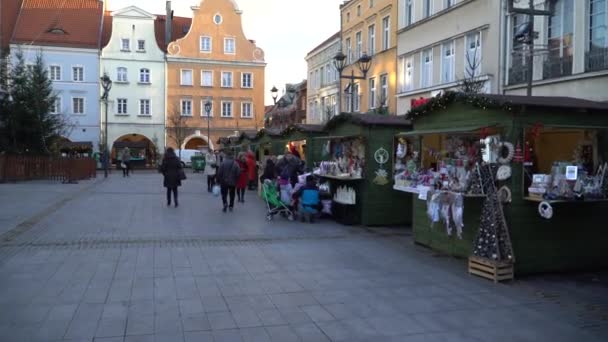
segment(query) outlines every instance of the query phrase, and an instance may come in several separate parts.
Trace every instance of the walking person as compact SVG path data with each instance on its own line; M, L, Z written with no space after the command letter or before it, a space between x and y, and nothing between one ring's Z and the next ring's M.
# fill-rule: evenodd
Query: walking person
M205 168L204 172L206 173L207 177L207 182L208 192L212 192L213 185L215 185L216 181L216 176L218 165L217 157L213 151L208 151L205 156L206 163L205 164Z
M166 189L167 202L167 206L171 206L171 193L173 194L173 198L174 206L178 208L178 187L181 186L181 182L183 171L182 166L180 161L176 155L173 148L169 147L167 149L161 165L160 170L164 177L163 184Z
M121 165L123 173L123 177L128 177L129 175L130 167L131 153L129 148L127 147L126 147L122 150L121 155Z
M250 190L255 190L257 185L257 170L256 159L254 154L252 151L248 151L246 155L246 157L248 172L249 179L248 188Z
M245 153L242 152L238 154L237 163L240 169L240 174L236 186L236 192L239 203L244 203L244 198L245 192L249 178L248 167L246 158Z
M240 168L237 163L233 158L233 154L231 150L226 150L221 164L219 167L216 175L221 187L221 194L223 205L223 212L226 212L228 208L231 212L234 208L235 192L235 188L240 175ZM228 195L229 197L229 203L228 200Z

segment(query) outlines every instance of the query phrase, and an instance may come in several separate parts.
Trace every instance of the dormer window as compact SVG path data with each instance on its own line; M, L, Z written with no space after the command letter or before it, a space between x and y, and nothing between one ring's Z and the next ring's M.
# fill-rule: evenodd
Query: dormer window
M67 34L67 32L61 28L57 27L53 27L55 28L52 28L47 31L48 33L57 34Z
M221 15L220 14L216 14L213 19L213 20L216 25L220 25L222 23L223 19Z

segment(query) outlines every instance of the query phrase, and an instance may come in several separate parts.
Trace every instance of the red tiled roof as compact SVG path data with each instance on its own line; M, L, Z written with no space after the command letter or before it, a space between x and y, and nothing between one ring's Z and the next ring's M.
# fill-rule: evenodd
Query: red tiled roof
M174 16L172 24L172 41L184 37L187 33L191 25L192 20L191 18ZM154 24L156 41L160 49L166 52L165 35L165 25L166 15L156 15L156 19ZM108 44L112 34L112 17L110 11L106 11L104 15L103 28L102 32L101 45L102 48Z
M10 42L21 5L23 0L0 0L0 48L5 49L9 47Z
M15 26L15 30L10 43L25 43L39 45L48 45L83 48L99 48L101 22L103 10L103 3L97 0L24 0Z

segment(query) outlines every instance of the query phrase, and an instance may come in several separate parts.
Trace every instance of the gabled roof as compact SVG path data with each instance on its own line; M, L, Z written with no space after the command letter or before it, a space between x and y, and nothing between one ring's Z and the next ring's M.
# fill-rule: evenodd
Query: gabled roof
M0 48L5 49L9 47L10 42L18 16L21 6L23 0L1 0L0 7L1 5L0 16Z
M103 3L97 0L24 0L19 13L12 38L10 43L85 48L93 48L98 49L100 45L100 34L103 10Z
M339 39L340 37L341 32L339 30L338 32L334 34L330 37L314 48L309 52L307 54L307 58L311 55L319 50L323 47L328 43L332 41L332 40Z

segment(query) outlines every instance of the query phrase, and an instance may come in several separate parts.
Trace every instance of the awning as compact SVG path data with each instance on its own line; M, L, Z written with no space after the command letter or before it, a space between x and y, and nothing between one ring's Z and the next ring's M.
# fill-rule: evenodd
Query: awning
M406 132L398 133L397 136L415 136L432 134L449 133L461 133L465 134L475 132L485 128L498 128L498 125L494 125L490 126L471 126L451 127L434 129L424 130L415 130Z

